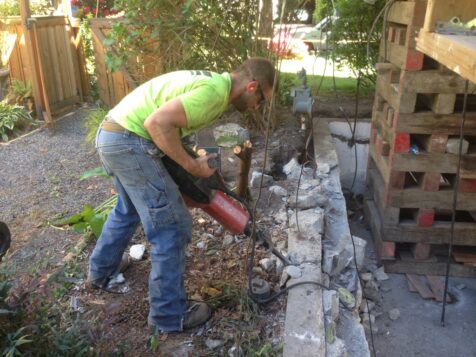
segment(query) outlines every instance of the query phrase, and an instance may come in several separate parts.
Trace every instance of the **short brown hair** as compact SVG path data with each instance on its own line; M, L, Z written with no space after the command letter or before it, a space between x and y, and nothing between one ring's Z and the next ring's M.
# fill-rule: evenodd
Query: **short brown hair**
M245 76L249 79L253 79L257 81L260 85L262 90L265 91L272 89L274 81L275 74L275 70L274 66L268 59L261 57L253 57L248 59L238 68L232 73Z

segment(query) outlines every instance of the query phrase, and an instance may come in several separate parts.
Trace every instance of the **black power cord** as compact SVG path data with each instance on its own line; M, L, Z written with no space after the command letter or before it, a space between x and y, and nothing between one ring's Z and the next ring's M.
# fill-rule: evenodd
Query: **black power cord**
M462 146L464 135L464 128L466 117L467 102L469 81L466 79L465 86L465 90L463 104L462 116L459 133L459 141L458 162L457 166L456 177L453 194L452 211L452 216L450 232L450 239L446 266L445 281L442 310L441 319L441 325L445 327L445 313L446 309L447 297L449 278L449 272L450 268L454 237L454 228L456 216L456 210L459 184L461 167L462 159Z

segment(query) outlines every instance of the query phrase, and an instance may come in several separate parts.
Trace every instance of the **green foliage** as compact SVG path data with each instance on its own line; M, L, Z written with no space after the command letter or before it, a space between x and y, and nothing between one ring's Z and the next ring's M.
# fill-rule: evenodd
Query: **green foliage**
M315 0L315 9L313 13L313 19L315 23L317 23L326 17L327 9L327 0Z
M29 124L34 124L33 120L30 115L25 109L24 107L16 105L11 105L4 102L0 102L0 139L4 141L9 141L9 135L11 135L15 129L19 129Z
M10 89L9 92L9 97L11 97L14 102L20 105L24 103L25 100L32 97L32 84L30 80L26 82L17 79L13 79L11 83Z
M20 11L19 0L2 0L0 3L0 17L15 16L20 16ZM51 6L49 0L41 0L34 3L30 3L30 10L33 15L51 15L54 10Z
M105 171L103 167L98 167L96 168L85 172L81 175L80 180L84 180L93 177L109 177L107 173Z
M369 81L375 82L375 72L374 68L378 55L379 39L381 35L382 19L379 20L375 29L370 38L370 58L367 57L367 50L368 34L376 17L385 4L385 0L377 0L373 6L361 0L336 0L335 2L339 18L335 23L332 29L332 38L335 43L332 45L335 49L334 58L340 58L344 64L348 65L357 77L360 71L363 79ZM328 8L328 14L332 14L332 9Z
M72 216L63 219L57 220L51 223L54 226L59 226L70 225L77 233L84 233L91 231L95 237L99 237L108 214L117 202L117 196L113 196L95 208L86 204L81 212Z
M23 356L22 349L19 347L32 342L32 340L28 339L28 335L24 335L25 326L17 330L7 334L4 342L3 343L4 348L0 353L3 356L9 357L18 356Z
M93 45L92 34L89 24L88 19L82 19L79 30L81 35L82 43L84 51L84 56L86 64L86 68L88 75L89 82L91 90L90 89L91 96L94 100L99 98L99 92L97 80L96 67L96 63Z
M115 0L71 0L71 4L74 16L82 18L87 16L94 17L106 17L117 13L117 10L113 9L114 1Z
M102 107L98 107L98 108L91 110L88 114L85 121L86 133L85 139L88 144L94 145L96 134L100 124L106 115L108 111Z
M254 37L256 29L257 0L233 1L224 2L220 0L202 1L178 0L171 4L170 0L117 0L115 6L124 11L124 20L113 24L106 43L114 48L115 54L107 51L106 62L110 69L116 70L123 64L132 74L134 79L140 83L148 79L146 74L142 74L133 60L142 57L147 65L156 67L157 73L186 68L200 68L218 71L231 70L252 54L256 55L262 53Z
M277 90L277 97L276 99L279 104L283 106L291 106L293 102L291 95L291 88L299 84L298 78L296 74L284 73L280 73L278 85Z

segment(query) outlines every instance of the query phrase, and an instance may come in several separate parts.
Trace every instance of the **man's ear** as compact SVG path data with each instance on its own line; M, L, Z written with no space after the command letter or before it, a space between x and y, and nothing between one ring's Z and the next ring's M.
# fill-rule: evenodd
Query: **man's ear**
M256 81L254 80L252 80L248 82L246 86L246 91L251 92L255 92L257 90L259 83Z

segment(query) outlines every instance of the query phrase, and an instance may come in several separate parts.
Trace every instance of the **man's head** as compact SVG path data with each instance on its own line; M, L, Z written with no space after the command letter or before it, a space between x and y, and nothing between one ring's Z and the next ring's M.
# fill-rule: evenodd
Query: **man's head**
M243 112L250 109L257 109L267 101L271 99L275 74L275 70L273 64L267 59L259 57L248 58L239 68L232 72L232 88L230 96L230 101L238 111Z

